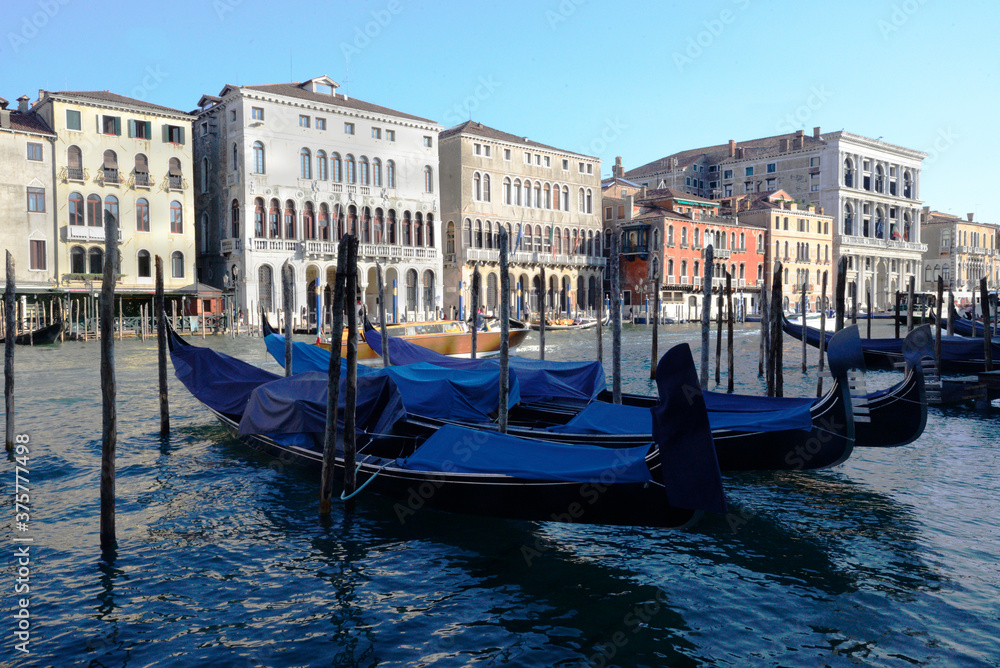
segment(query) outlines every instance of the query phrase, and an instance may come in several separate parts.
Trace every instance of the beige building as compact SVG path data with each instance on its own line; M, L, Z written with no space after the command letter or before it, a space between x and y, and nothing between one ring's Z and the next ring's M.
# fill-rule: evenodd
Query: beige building
M942 276L945 290L952 290L958 301L974 302L978 299L980 279L986 277L990 291L996 291L1000 285L1000 247L998 243L998 225L975 222L973 214L968 214L965 219L941 212L932 211L926 206L923 213L924 223L924 239L928 247L924 256L922 281L918 281L919 289L931 292L937 291L937 277Z
M165 291L174 293L195 288L195 260L194 199L190 181L192 171L191 116L184 112L103 91L41 92L33 109L57 135L54 151L55 268L60 287L70 292L90 292L99 286L103 266L104 244L104 214L108 212L120 222L120 263L118 293L149 294L154 290L154 257L163 257Z
M782 291L785 310L795 312L801 310L802 287L806 288L808 312L822 309L822 278L827 278L826 305L833 304L834 283L833 260L833 216L823 214L822 208L814 204L798 204L783 189L748 197L734 199L733 206L741 224L766 230L765 245L768 260L763 263L765 285L771 287L775 261L781 261L783 270ZM863 303L866 296L860 295Z
M53 257L56 240L54 220L53 177L53 147L57 138L39 115L30 111L27 96L21 96L16 109L8 109L8 101L0 97L0 222L0 248L11 251L15 264L15 280L18 294L47 292L55 288L56 264ZM4 254L0 253L0 262L5 262Z
M538 312L541 292L546 291L547 313L575 313L595 308L601 293L601 278L605 260L601 252L601 187L599 159L565 151L471 121L441 132L439 144L442 190L442 217L445 240L445 308L467 318L469 310L473 266L479 263L482 280L481 303L489 314L496 311L499 303L498 237L501 226L508 231L510 247L510 276L512 313ZM544 267L547 285L542 286L540 275Z

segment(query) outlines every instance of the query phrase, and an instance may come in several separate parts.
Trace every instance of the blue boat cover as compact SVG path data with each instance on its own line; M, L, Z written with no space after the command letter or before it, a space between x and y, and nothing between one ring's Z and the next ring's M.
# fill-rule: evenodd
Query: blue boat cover
M653 480L644 458L652 446L648 445L624 449L614 449L582 444L565 444L523 439L496 432L481 431L453 425L445 425L437 431L410 456L396 462L403 468L415 471L505 475L523 479L580 482L597 481L610 470L614 473L616 483L645 483Z
M548 431L564 433L600 434L652 434L652 416L649 408L595 402L588 405L564 425L550 427ZM791 399L788 407L780 410L708 411L709 424L713 430L766 431L766 432L792 429L809 430L813 427L810 410L813 400Z
M326 428L326 413L328 373L308 372L276 380L259 386L253 392L240 421L239 434L264 434L324 433ZM394 423L406 415L402 400L394 383L388 376L364 376L357 379L356 429L360 432L375 433L388 433ZM346 377L341 377L338 406L344 410L346 390ZM338 424L343 425L343 420L338 418Z
M779 410L785 410L793 407L812 406L817 400L812 398L774 397L734 394L709 391L704 391L703 395L709 413L718 411L731 412L765 412Z
M509 357L509 368L515 371L520 384L521 399L527 402L549 401L559 399L590 401L596 398L606 387L605 374L601 362L561 362ZM441 367L465 369L499 368L499 363L494 359L465 359L446 356L396 337L389 337L389 362L394 365L405 365L420 362L428 362ZM381 355L382 340L378 330L366 330L365 337L367 342L377 354Z
M358 364L358 376L390 376L401 394L406 411L412 415L471 422L489 422L499 409L499 365L483 365L477 368L461 369L449 369L429 363L416 363L405 366L375 369ZM327 374L331 352L320 347L300 342L293 342L293 371L296 375L309 372ZM268 351L279 363L284 364L284 337L272 334L264 338ZM508 409L521 400L517 373L512 371L509 375ZM346 362L342 357L341 366L342 374L346 374Z
M310 371L328 372L329 363L331 352L320 347L302 342L293 342L293 373L300 373ZM270 355L283 367L285 362L285 340L283 335L277 334L268 334L265 338L265 344ZM376 370L359 363L357 372L359 376L375 373ZM341 357L341 373L346 375L346 358Z
M179 340L171 346L171 356L176 376L201 403L221 413L232 416L242 415L253 390L261 385L282 377L250 364L208 348L187 344Z

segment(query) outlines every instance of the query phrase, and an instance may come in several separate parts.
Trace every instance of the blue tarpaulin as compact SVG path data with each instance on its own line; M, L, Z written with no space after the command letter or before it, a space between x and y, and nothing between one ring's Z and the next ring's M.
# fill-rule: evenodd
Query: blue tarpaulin
M328 374L316 372L308 372L262 384L254 390L241 419L239 431L241 435L262 434L325 433L326 425ZM388 433L395 422L406 415L401 398L393 381L388 376L366 376L357 378L356 430L370 433ZM346 392L346 377L341 377L338 406L343 412Z
M293 342L293 358L292 367L295 374L311 371L327 372L331 353L321 347L302 342ZM285 360L285 340L283 335L277 334L268 334L264 339L269 354L283 367ZM359 363L357 367L359 376L374 374L376 370ZM346 375L346 358L341 357L341 373Z
M176 376L200 402L221 413L232 416L242 415L253 390L258 386L282 377L208 348L189 345L178 339L171 347L171 356Z
M598 480L609 471L614 473L616 483L644 483L652 480L645 458L652 444L623 449L614 449L582 444L565 444L522 439L495 432L480 431L448 424L438 430L410 456L397 462L401 467L416 471L438 471L506 475L523 479L583 482Z

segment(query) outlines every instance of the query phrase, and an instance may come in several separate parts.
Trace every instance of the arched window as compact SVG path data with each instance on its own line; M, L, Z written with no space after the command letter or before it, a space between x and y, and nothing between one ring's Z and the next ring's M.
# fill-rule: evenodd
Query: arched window
M486 307L489 312L495 313L498 305L498 282L497 275L493 273L489 273L487 276L486 299Z
M855 231L854 210L852 204L846 204L844 212L844 235L854 235Z
M561 210L562 206L561 201L561 192L559 184L555 184L552 189L552 198L553 196L552 208L556 210Z
M522 185L520 180L516 179L513 184L514 192L514 204L518 206L522 206L522 192L521 187Z
M280 204L277 199L272 199L270 203L268 214L268 236L271 238L281 238Z
M285 239L296 239L296 214L294 200L286 200L284 215L284 221Z
M532 184L530 180L526 180L524 183L524 205L527 207L532 207Z
M317 238L316 233L314 211L312 202L307 202L304 204L303 217L303 233L305 239L314 240Z
M877 165L875 171L875 191L880 193L884 193L884 170L882 165Z
M432 309L435 302L435 277L433 271L428 269L423 273L423 307L424 311L428 311Z
M92 194L87 197L87 225L90 227L103 227L103 221L102 204L100 196Z
M324 150L318 150L316 156L316 179L324 181L328 180L328 169L327 156Z
M583 214L586 210L586 200L585 191L583 188L579 188L578 194L579 196L579 212Z
M69 195L68 200L69 225L82 226L85 224L84 213L84 200L81 194L74 192Z
M318 216L318 238L323 241L330 241L330 226L329 209L327 203L321 203Z
M110 214L115 224L117 224L119 219L119 203L118 198L112 195L108 195L105 199L104 204L104 210L106 214Z
M544 200L543 204L544 208L548 209L552 209L552 204L551 187L547 182L544 186Z
M169 221L170 225L169 227L170 233L177 234L183 234L183 213L181 204L177 201L172 201L170 207Z
M372 161L372 166L373 186L377 187L381 187L383 183L382 180L382 163L380 159L374 158Z
M738 247L741 251L745 250L746 246L745 245L745 233L740 233L739 243L739 247Z
M680 272L679 276L681 280L680 282L682 283L686 282L683 279L688 277L688 271L687 260L682 260L680 267Z
M568 186L563 186L562 190L563 210L568 212L570 210L569 197L569 190Z
M912 189L913 182L911 174L909 170L905 170L903 174L903 196L906 198L913 198L913 187Z
M432 193L433 189L432 168L426 165L423 171L424 177L424 192L428 193Z
M395 164L393 160L388 160L386 163L386 184L388 188L396 188L396 181Z
M353 184L357 182L356 165L354 156L352 154L348 154L345 158L346 183Z
M423 218L422 213L416 212L414 216L414 233L413 246L419 246L423 245L423 234L424 236Z
M474 173L473 180L473 196L476 201L482 201L482 177L478 171Z
M359 160L360 184L366 186L371 184L370 164L366 156L362 156Z
M103 252L101 248L97 247L91 247L88 252L88 273L93 274L103 274Z
M911 239L912 221L909 212L905 212L903 218L903 241L910 241Z
M666 282L670 283L674 283L674 261L671 257L667 261Z
M406 307L407 311L415 311L417 307L417 273L415 269L409 269L406 273Z
M672 224L668 226L666 242L669 248L674 246L674 227Z
M586 213L590 214L593 213L592 200L593 202L592 191L589 187L586 191Z
M118 162L116 152L110 149L104 151L103 174L104 181L108 183L119 183Z
M483 201L491 202L491 179L489 174L485 174L483 177Z
M152 185L149 174L148 160L145 154L139 153L135 155L134 168L134 177L136 186L141 186L148 187ZM203 174L205 178L203 185L203 190L208 190L208 166L206 161L203 168Z
M70 269L71 273L78 274L86 273L86 253L82 247L78 246L74 246L71 250L70 255Z
M67 152L67 178L70 180L84 181L84 176L82 152L78 146L74 145L68 147Z
M238 159L239 155L238 150L238 146L235 142L232 146L232 154L231 156L232 170L237 170L239 161Z
M265 312L269 313L273 312L273 269L268 265L261 265L258 270L258 293L259 305Z
M680 236L680 242L681 248L686 248L688 244L688 237L687 228L682 226Z
M844 187L854 187L855 181L855 174L853 162L850 158L846 158L844 162Z
M336 152L331 155L332 180L336 182L342 182L343 180L342 162L340 154Z
M402 245L407 246L412 246L411 227L411 220L409 211L404 211L402 223Z
M257 140L252 146L253 157L254 173L259 174L265 174L265 155L263 143Z
M261 198L255 198L254 221L254 235L257 237L263 237L265 233L264 222L264 200Z
M307 148L302 148L300 152L300 178L305 179L312 179L312 159L310 150Z
M456 252L455 247L455 225L453 221L449 221L446 228L446 247L445 252L448 254L453 254Z
M513 204L511 185L512 187L511 181L509 177L504 177L502 184L503 194L503 202L505 205L509 205Z
M475 224L474 237L473 239L474 247L478 249L483 248L483 228L481 219L476 219Z
M487 220L485 224L484 233L484 245L486 249L493 249L494 246L493 241L493 224L491 221Z
M394 209L389 209L388 216L387 230L388 236L387 241L391 244L398 244L397 238L398 239L397 229L396 214Z
M426 233L426 245L429 247L433 247L435 242L434 241L434 217L432 213L427 214Z
M203 212L200 221L197 237L199 241L199 253L206 254L208 247L208 236L209 218L207 212Z
M209 161L207 157L203 157L201 164L201 189L203 193L208 192L209 188Z
M536 182L534 186L534 204L535 208L540 208L543 206L541 190L541 186L540 182Z

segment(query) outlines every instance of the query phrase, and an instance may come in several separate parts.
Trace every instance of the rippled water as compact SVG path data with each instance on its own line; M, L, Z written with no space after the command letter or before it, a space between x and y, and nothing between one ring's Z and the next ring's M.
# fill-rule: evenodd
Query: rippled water
M170 374L172 436L159 439L154 342L118 342L119 434L117 468L118 554L113 564L101 563L98 537L100 444L99 346L93 343L17 350L17 431L29 433L32 516L28 533L14 531L14 462L0 479L7 536L32 536L30 655L15 650L15 557L2 562L5 609L2 650L3 665L94 666L539 665L1000 665L1000 561L997 409L986 415L963 409L931 410L925 435L913 445L891 450L857 450L846 463L830 471L726 475L730 514L708 517L692 529L673 531L506 521L422 511L401 526L388 502L371 495L360 497L357 512L345 518L336 506L330 526L317 522L317 479L308 471L281 466L233 441ZM626 327L623 343L626 391L649 392L649 329ZM747 326L736 333L737 389L758 393L756 329ZM547 359L592 359L596 334L591 332L547 333ZM798 343L785 344L786 395L814 393L815 373L801 374ZM259 339L216 337L204 344L271 368ZM660 352L684 339L699 348L693 325L660 329ZM869 387L890 385L895 374L870 373ZM538 334L531 335L519 354L537 356Z

